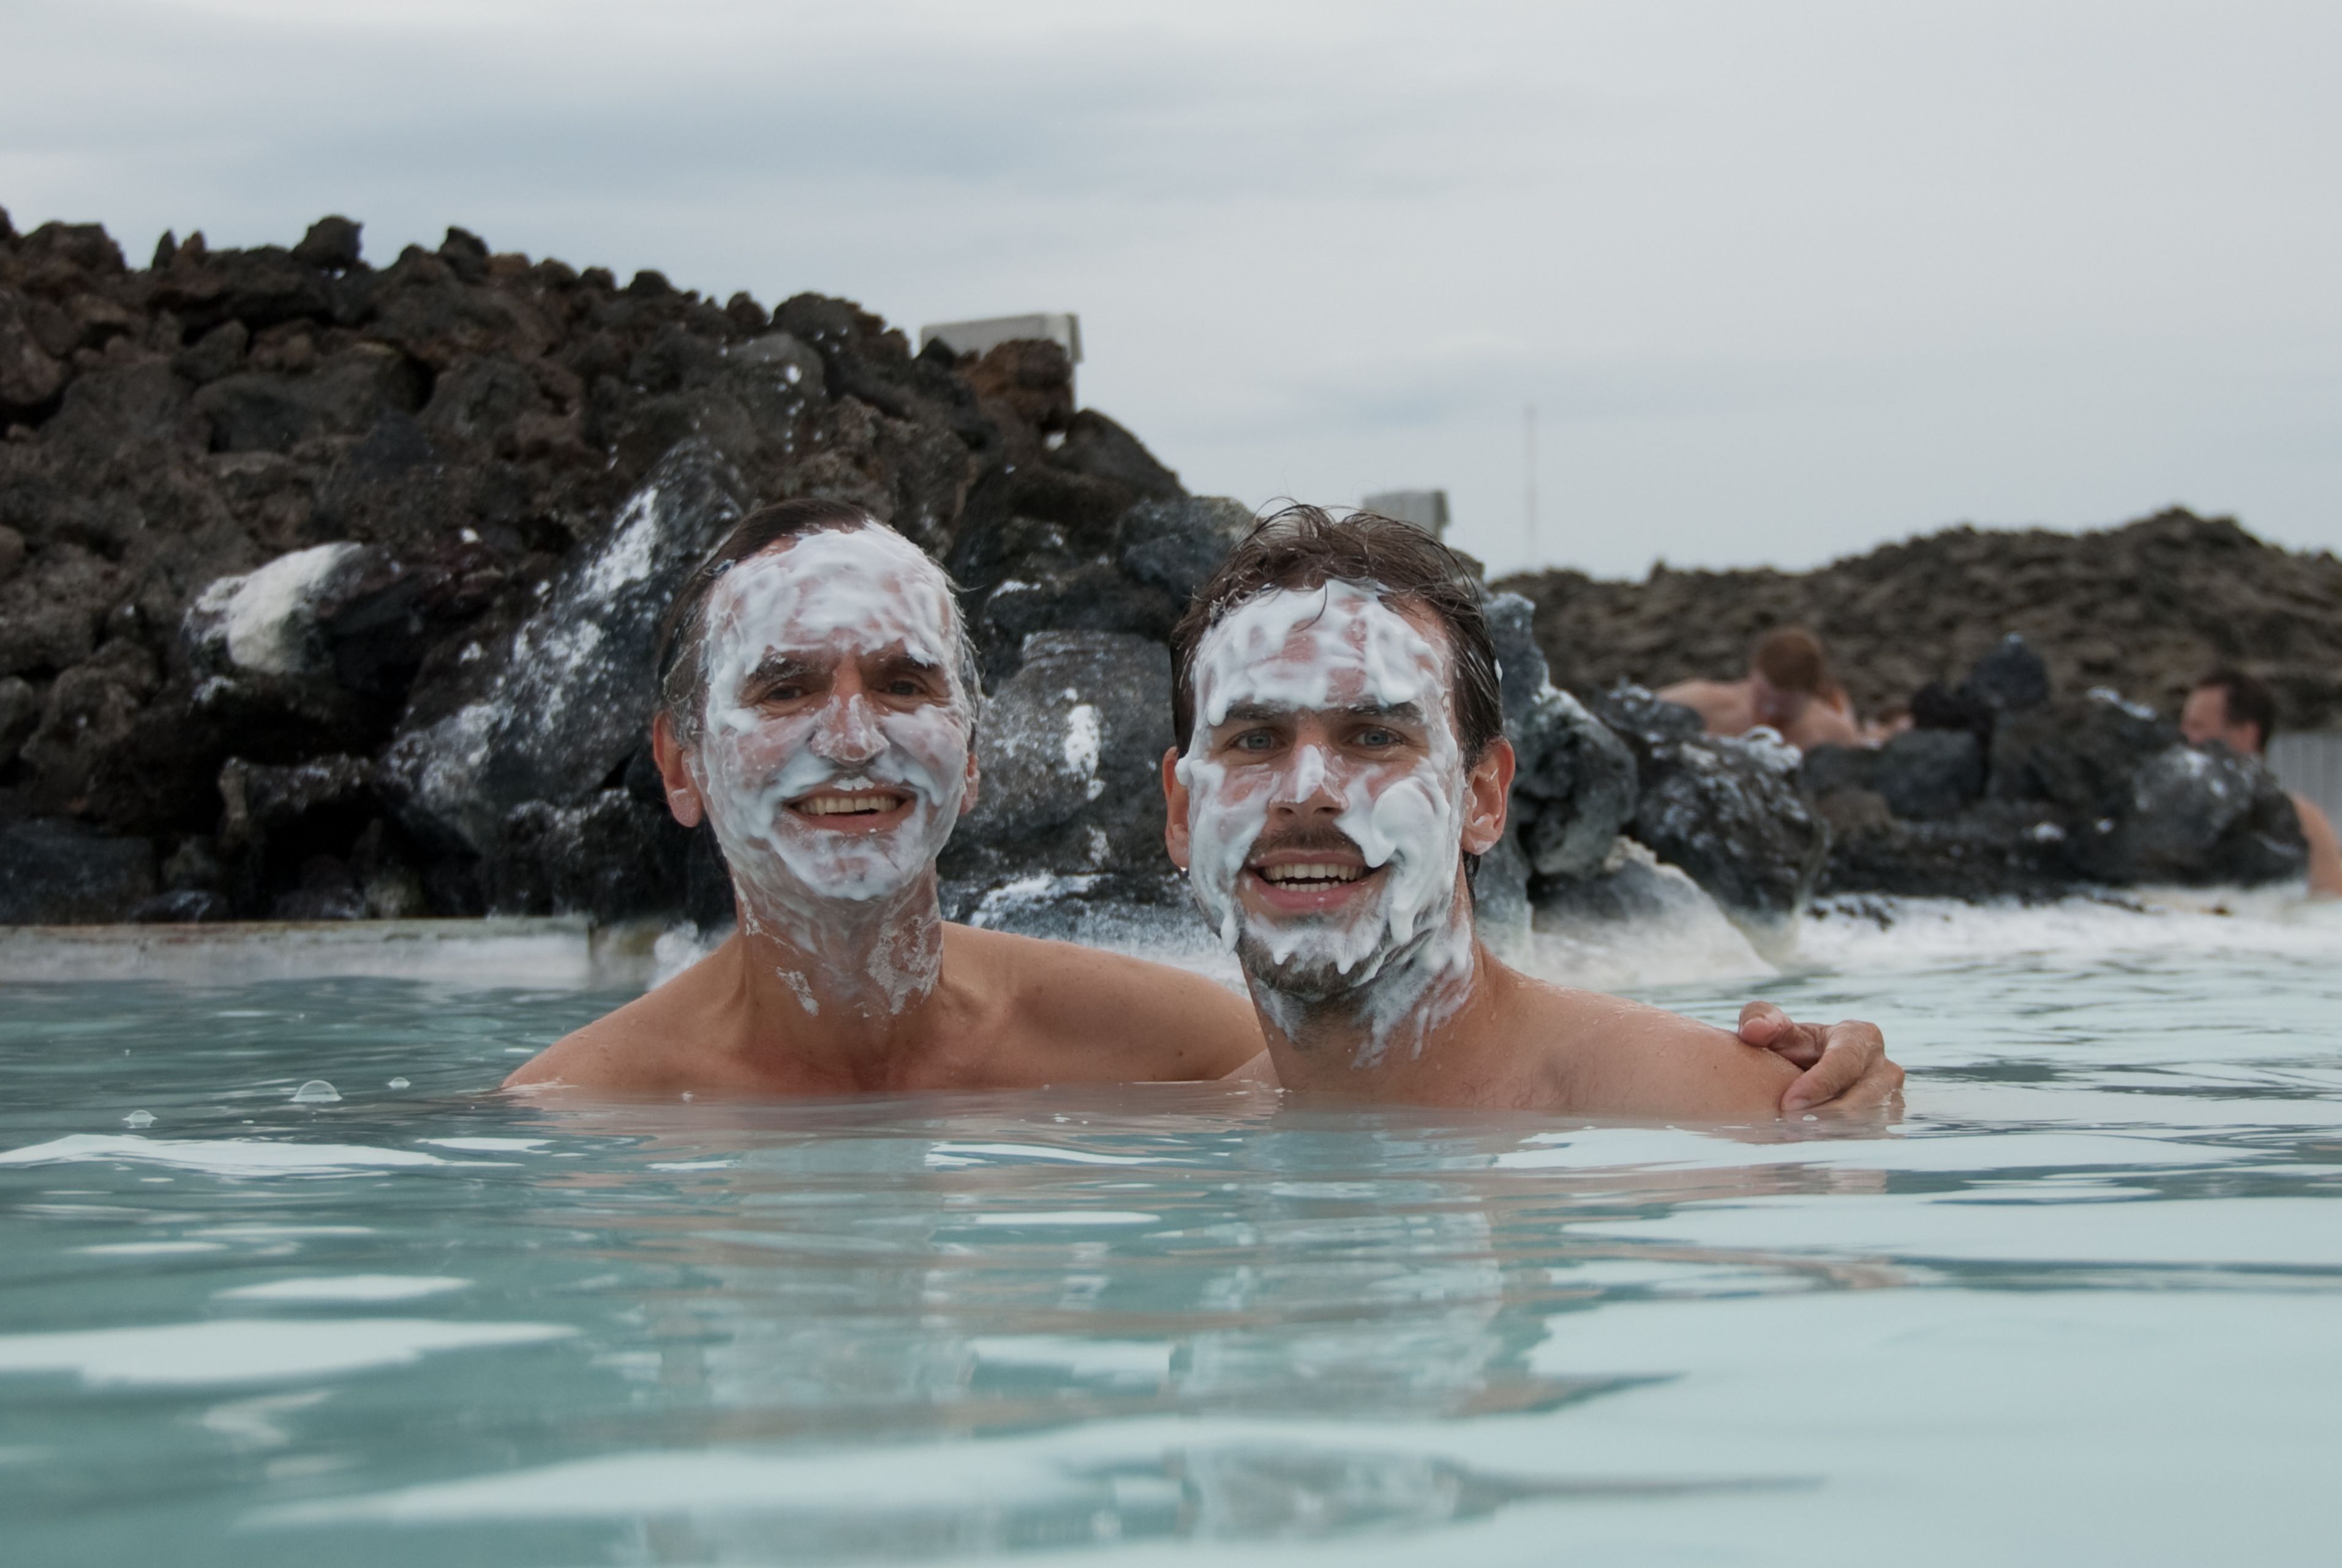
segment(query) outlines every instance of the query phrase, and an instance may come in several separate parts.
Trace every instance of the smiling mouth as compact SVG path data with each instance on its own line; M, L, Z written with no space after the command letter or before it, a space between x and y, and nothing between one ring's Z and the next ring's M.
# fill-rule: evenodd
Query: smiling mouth
M1255 874L1271 884L1306 890L1322 889L1356 883L1368 874L1364 866L1329 863L1299 863L1254 867Z
M788 804L788 809L802 816L835 819L866 818L890 814L908 804L908 796L898 793L885 791L823 792L808 795Z

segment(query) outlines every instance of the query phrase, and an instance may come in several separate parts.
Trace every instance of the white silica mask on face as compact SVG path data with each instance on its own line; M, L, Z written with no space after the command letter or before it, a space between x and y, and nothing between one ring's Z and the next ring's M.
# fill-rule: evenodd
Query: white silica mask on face
M1456 895L1466 783L1453 710L1450 655L1369 587L1336 581L1315 590L1272 589L1238 607L1204 634L1192 664L1196 729L1176 772L1189 792L1190 888L1223 943L1238 953L1258 993L1296 1002L1345 995L1364 1004L1371 1035L1358 1060L1371 1063L1411 1017L1419 1027L1436 983L1470 974L1470 918ZM1238 884L1276 805L1304 804L1324 792L1340 804L1331 823L1384 877L1375 902L1348 914L1268 917L1245 907ZM1419 712L1430 744L1408 764L1345 755L1316 744L1299 745L1273 763L1246 764L1238 755L1214 755L1212 734L1238 707L1293 714L1411 706Z
M711 594L701 647L706 694L693 769L710 822L753 920L786 936L826 903L884 900L910 889L929 868L957 821L966 790L973 706L956 669L956 617L946 579L931 560L893 531L875 525L851 531L819 531L734 565ZM777 715L755 705L754 678L768 661L781 659L828 670L895 649L944 674L952 700L902 708L834 694L813 710ZM839 831L802 818L786 804L817 790L853 794L860 786L884 786L907 794L912 803L906 819L880 832Z

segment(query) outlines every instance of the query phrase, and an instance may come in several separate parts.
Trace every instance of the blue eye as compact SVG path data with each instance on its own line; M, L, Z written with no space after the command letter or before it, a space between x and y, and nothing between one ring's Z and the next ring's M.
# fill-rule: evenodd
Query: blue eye
M1268 732L1262 729L1245 733L1236 737L1232 744L1236 749L1258 752L1271 749L1275 744L1275 737Z
M1356 744L1373 749L1383 749L1398 744L1398 737L1394 732L1380 728L1373 728L1360 732L1356 738Z

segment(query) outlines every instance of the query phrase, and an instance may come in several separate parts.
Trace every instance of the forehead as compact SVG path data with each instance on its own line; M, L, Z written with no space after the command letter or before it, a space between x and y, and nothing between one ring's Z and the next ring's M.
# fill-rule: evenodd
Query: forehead
M2196 687L2189 694L2183 708L2184 714L2208 719L2226 724L2227 716L2227 691L2223 687L2213 685Z
M1337 705L1436 705L1446 691L1448 656L1443 627L1426 611L1391 609L1373 586L1335 580L1316 589L1274 589L1247 601L1212 626L1198 644L1195 665L1196 694L1207 724L1219 724L1234 703L1305 709Z
M956 607L942 569L909 542L886 528L870 526L853 530L827 530L802 535L738 563L720 579L710 600L710 642L749 643L760 648L887 647L898 644L942 664L956 634Z

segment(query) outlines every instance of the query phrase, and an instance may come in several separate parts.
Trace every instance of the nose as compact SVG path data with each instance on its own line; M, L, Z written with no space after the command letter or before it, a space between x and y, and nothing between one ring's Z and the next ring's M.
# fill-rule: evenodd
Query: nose
M825 705L818 715L810 740L811 750L825 760L851 767L872 761L885 751L887 744L871 705L859 692L841 694Z
M1306 743L1295 748L1288 766L1278 773L1270 803L1271 811L1292 815L1338 814L1343 805L1334 790L1329 777L1331 759L1324 746Z

